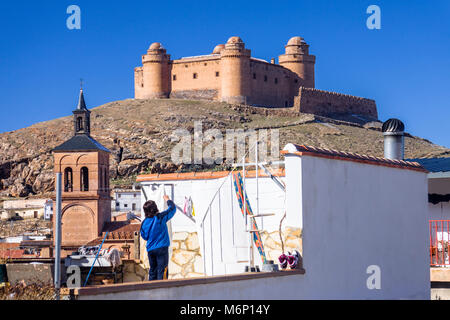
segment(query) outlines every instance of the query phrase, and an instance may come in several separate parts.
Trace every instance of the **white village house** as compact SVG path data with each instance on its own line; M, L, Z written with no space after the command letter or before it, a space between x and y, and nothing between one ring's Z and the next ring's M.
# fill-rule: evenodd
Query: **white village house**
M3 202L3 208L1 211L1 219L5 220L13 218L30 219L36 219L41 218L46 220L50 220L53 213L53 204L51 199L19 199L15 200L7 200Z
M131 189L112 189L113 196L112 207L112 213L123 212L128 212L130 211L138 214L141 210L141 192L134 187Z

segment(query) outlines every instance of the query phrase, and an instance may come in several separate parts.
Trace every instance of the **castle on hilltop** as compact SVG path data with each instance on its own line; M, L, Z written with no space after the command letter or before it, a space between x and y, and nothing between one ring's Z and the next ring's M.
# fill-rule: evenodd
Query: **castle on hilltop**
M211 54L187 57L176 60L172 60L164 47L159 43L153 43L142 57L143 66L135 68L135 99L165 98L217 100L233 104L241 104L264 107L283 108L293 107L296 111L324 115L335 113L349 113L363 115L377 120L377 112L376 105L374 100L315 89L315 66L316 56L309 54L309 45L300 37L294 37L290 39L285 47L285 53L279 56L277 65L274 58L269 62L251 56L251 50L246 48L241 38L233 36L226 43L217 45Z

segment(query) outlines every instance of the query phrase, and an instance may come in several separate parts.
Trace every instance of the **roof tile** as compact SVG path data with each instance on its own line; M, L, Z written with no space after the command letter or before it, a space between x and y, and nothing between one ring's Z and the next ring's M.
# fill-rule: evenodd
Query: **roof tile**
M350 152L346 152L308 146L304 145L288 144L281 153L285 155L289 154L317 156L333 158L337 157L343 160L362 162L370 164L388 166L421 171L427 171L421 164L417 162L398 160L393 160L384 158L365 155L358 154Z

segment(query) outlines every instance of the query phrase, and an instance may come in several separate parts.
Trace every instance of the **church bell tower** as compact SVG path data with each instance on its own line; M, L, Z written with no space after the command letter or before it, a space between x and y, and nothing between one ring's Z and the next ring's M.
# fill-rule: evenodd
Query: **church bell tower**
M73 111L74 118L73 123L74 121L74 135L78 135L83 134L90 135L90 111L87 109L84 98L83 90L81 88L80 92L79 101L76 110Z
M74 136L53 150L54 160L54 172L62 174L62 215L61 219L62 225L62 245L63 253L69 253L97 238L101 235L104 224L111 220L111 201L109 181L109 163L110 151L91 137L90 111L86 107L83 90L80 90L78 105L73 113Z

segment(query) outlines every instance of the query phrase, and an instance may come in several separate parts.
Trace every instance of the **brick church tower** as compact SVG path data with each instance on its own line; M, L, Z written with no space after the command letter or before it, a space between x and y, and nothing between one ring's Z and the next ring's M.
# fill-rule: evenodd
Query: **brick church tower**
M54 158L54 167L55 173L62 173L62 248L67 253L97 238L101 235L104 224L111 220L111 202L109 182L109 161L110 151L95 140L90 135L90 112L86 107L83 90L80 90L78 106L73 112L74 136L53 150Z

